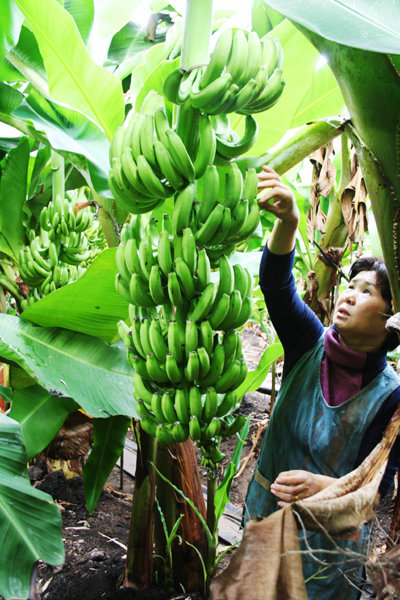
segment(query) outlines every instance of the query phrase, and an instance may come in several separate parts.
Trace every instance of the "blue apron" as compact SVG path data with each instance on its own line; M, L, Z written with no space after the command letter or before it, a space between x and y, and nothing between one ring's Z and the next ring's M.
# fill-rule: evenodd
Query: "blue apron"
M274 481L280 472L299 469L338 478L353 470L363 436L387 397L400 385L400 380L389 365L357 394L339 406L329 406L323 396L320 378L320 366L324 351L322 336L315 346L301 357L282 383L263 442L257 465L248 489L245 506L245 519L266 516L279 509L276 498L269 490L270 483ZM303 554L303 571L309 600L355 600L360 593L347 582L343 572L354 582L356 573L360 574L360 564L332 553L314 552L317 558L329 562L332 566L323 568L309 554ZM316 532L299 532L301 549L330 550L335 549L325 534ZM342 548L351 549L359 553L366 550L367 532L365 527L358 541L335 539L335 543Z

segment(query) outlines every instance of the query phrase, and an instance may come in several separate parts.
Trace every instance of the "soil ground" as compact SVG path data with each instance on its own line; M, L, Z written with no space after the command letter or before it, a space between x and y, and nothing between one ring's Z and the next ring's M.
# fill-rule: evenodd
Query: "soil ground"
M31 467L31 478L35 486L51 494L61 509L63 521L63 536L66 557L64 565L56 568L40 563L34 573L31 599L52 600L129 600L134 598L140 600L162 600L168 597L163 589L159 588L138 592L121 588L129 526L133 484L133 479L124 473L122 490L120 486L120 470L115 466L94 513L90 516L85 507L82 482L80 476L67 480L61 472L46 473L46 463L39 463ZM242 508L248 484L259 452L262 435L267 423L270 397L265 393L251 392L244 397L239 411L246 414L252 413L250 433L243 451L241 467L233 482L230 499L232 504ZM373 552L381 552L386 548L388 530L391 519L391 500L389 496L377 512L377 516L373 531ZM255 330L245 331L244 348L246 360L250 369L254 369L266 344L266 339ZM234 439L223 440L222 450L227 454L226 462L233 452L236 443ZM184 595L175 595L176 599L190 598ZM365 594L362 598L371 598L371 594ZM223 462L220 469L222 474L225 466Z

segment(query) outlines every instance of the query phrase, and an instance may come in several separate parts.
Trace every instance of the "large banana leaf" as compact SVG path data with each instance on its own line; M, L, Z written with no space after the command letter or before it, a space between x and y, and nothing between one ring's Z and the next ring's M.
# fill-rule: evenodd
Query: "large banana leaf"
M128 316L128 304L116 291L114 282L117 269L115 262L116 248L105 250L98 256L82 277L78 281L63 287L40 300L22 313L21 318L45 327L61 327L100 338L111 343L117 336L117 324L119 320L126 320Z
M286 19L272 30L271 35L280 40L283 48L283 76L286 82L282 95L276 104L271 109L255 115L259 128L259 133L257 141L248 154L257 156L263 154L281 140L288 130L303 125L308 122L338 114L344 109L344 101L339 88L327 65L316 70L316 65L320 55L313 46L298 30L294 25ZM243 118L240 125L243 126Z
M17 43L22 23L24 18L21 12L13 2L3 2L1 7L0 16L0 57L3 57L11 47Z
M92 450L85 465L83 475L86 506L90 514L92 513L96 506L99 496L113 467L123 451L126 433L131 420L123 416L115 416L105 419L93 419L94 431L94 441Z
M350 46L370 51L398 54L400 53L400 4L397 0L264 0L265 4L275 9L293 21L329 40Z
M1 550L0 571L0 594L7 600L14 598L28 598L29 592L31 571L34 563L39 559L54 565L62 564L64 558L61 516L58 508L49 495L34 488L30 484L27 473L27 457L17 422L0 413L0 527Z
M84 113L97 122L102 128L110 140L117 127L124 121L124 103L121 83L113 74L99 66L90 56L80 36L72 17L60 4L57 0L13 0L21 10L35 34L45 65L52 98Z
M14 391L12 399L12 405L10 413L10 417L19 422L21 434L26 448L28 460L34 457L45 448L59 431L66 417L72 412L78 408L77 402L67 397L55 397L39 385L35 385L30 387Z
M96 338L66 330L40 327L10 315L0 314L0 356L3 361L16 363L32 376L47 390L53 395L59 397L66 396L72 398L91 416L102 418L113 415L136 416L132 394L132 372L126 360L126 351L122 344L110 345Z
M23 209L25 202L27 187L27 178L30 149L28 140L24 138L19 145L8 154L0 182L0 230L6 239L11 249L14 260L17 260L19 251L25 242L25 229L23 223Z
M86 43L93 25L94 13L94 0L64 0L64 8L72 15L83 41Z
M97 124L79 112L66 108L55 102L48 101L33 89L30 94L18 108L12 114L22 121L19 122L24 132L26 122L32 123L34 127L33 136L39 138L44 135L39 132L45 132L49 144L58 151L78 169L86 179L89 185L93 185L98 194L110 193L108 189L108 179L109 162L108 158L109 142L105 134Z

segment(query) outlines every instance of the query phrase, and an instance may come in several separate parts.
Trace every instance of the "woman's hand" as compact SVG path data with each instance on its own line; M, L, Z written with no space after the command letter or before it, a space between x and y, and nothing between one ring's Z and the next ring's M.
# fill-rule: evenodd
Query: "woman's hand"
M277 505L282 507L291 502L306 498L315 494L331 484L336 479L331 477L302 470L289 470L291 471L281 472L276 479L271 485L271 492L281 500Z
M293 194L289 188L283 183L279 175L271 168L264 164L261 171L258 175L259 181L258 190L269 190L259 199L259 206L269 212L277 216L281 221L295 224L297 226L299 219L299 211Z

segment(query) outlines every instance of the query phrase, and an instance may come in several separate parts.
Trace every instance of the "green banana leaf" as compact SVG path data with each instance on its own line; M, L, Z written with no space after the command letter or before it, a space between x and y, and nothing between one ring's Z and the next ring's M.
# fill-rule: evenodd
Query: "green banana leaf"
M224 477L215 494L214 502L215 508L215 519L218 524L219 519L223 514L226 505L230 499L230 492L232 481L239 468L242 451L249 432L251 415L248 416L238 436L238 440L233 455L225 469Z
M100 418L116 415L136 416L132 394L132 371L126 360L126 351L122 344L110 345L96 338L66 330L40 327L10 315L0 314L0 354L1 360L18 364L39 382L41 386L57 397L69 397L74 399L88 415Z
M112 469L123 451L125 439L130 420L123 416L115 416L105 419L93 419L94 433L94 438L93 447L88 458L83 471L83 479L86 505L90 515L94 510L101 492Z
M8 50L17 43L21 28L24 18L21 12L17 7L14 2L3 2L0 13L0 58L4 57Z
M45 297L24 311L20 318L45 327L59 327L97 337L108 342L112 342L118 337L117 324L119 320L126 320L128 316L128 303L117 293L114 282L117 271L115 260L116 248L104 250L94 261L83 276L77 281L61 288Z
M72 16L81 36L82 40L86 43L92 28L94 16L94 0L64 0L64 7Z
M41 56L37 41L32 31L25 26L22 26L20 36L17 45L7 53L6 58L10 65L17 69L20 74L17 79L11 79L11 82L25 80L25 79L34 80L36 84L43 87L48 96L48 87L47 76L42 56Z
M114 75L98 65L90 56L81 38L71 15L55 0L43 0L39 3L35 0L13 0L24 14L36 37L46 68L50 91L52 98L82 112L97 122L110 140L116 129L124 121L124 103L121 82Z
M397 0L334 0L274 0L263 0L266 4L297 23L327 39L349 46L371 51L400 54L400 6Z
M283 355L283 348L281 342L275 342L267 347L262 356L256 369L248 373L244 381L235 392L240 399L247 393L257 390L265 379L273 362Z
M0 113L10 113L14 111L21 104L24 99L23 94L11 86L3 82L0 82Z
M25 137L17 147L9 152L6 159L6 164L2 171L2 176L0 180L0 229L12 251L12 258L17 261L19 251L25 243L25 230L23 222L23 210L25 203L27 188L27 180L30 149L29 142Z
M13 394L11 410L9 416L19 423L21 433L26 449L28 461L34 457L48 445L61 428L65 419L70 413L79 408L77 403L69 397L55 397L39 385L35 385L21 390L15 390ZM3 387L1 392L3 396Z
M13 112L13 116L20 120L15 126L21 125L21 130L25 132L27 122L33 124L33 131L29 133L44 143L48 142L51 146L61 154L79 170L85 178L89 185L93 185L99 195L110 194L108 186L108 180L109 162L108 158L109 142L105 134L97 124L80 113L45 99L33 89L30 94L18 108Z
M316 65L319 59L319 54L313 46L298 30L289 20L284 20L272 30L269 35L280 40L283 50L283 76L286 83L284 90L279 100L273 107L266 111L255 115L259 128L258 139L247 154L257 156L263 154L280 141L288 131L311 121L323 119L340 113L344 108L345 104L340 90L327 65L316 70ZM243 125L243 117L238 128L239 132Z
M31 571L34 564L39 559L54 565L62 564L64 557L62 538L62 525L60 511L49 495L34 488L30 484L27 472L27 457L17 422L0 413L0 534L1 544L0 579L0 594L7 600L14 598L27 598L29 594Z
M90 34L89 46L96 54L97 61L102 64L107 56L110 43L114 35L122 29L130 20L131 16L138 7L142 4L143 0L94 0L95 8L93 25Z

